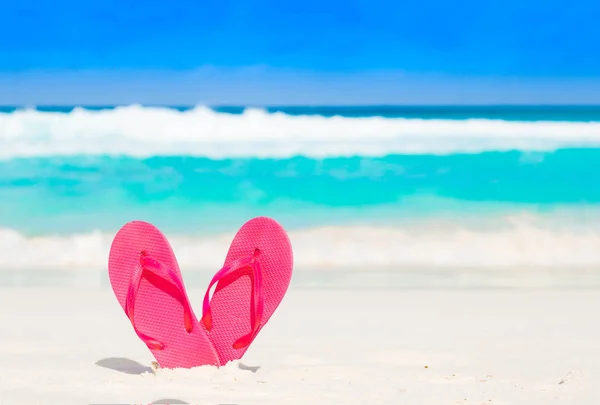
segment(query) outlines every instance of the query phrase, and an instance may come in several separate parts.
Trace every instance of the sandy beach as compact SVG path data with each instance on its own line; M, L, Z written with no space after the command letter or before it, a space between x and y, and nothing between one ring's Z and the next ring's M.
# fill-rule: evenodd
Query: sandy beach
M229 364L221 368L201 367L194 369L152 370L152 355L136 336L109 288L74 288L52 287L8 288L0 289L0 404L276 404L550 404L598 404L600 397L596 384L600 377L600 327L597 321L600 291L470 290L441 290L373 289L363 290L308 289L292 287L279 309L240 362ZM195 289L189 292L197 312L203 291Z

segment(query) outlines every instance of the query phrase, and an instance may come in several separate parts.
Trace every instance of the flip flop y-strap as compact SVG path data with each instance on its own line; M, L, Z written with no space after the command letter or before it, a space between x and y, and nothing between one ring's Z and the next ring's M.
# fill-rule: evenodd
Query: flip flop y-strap
M150 275L156 276L157 281L155 285L172 295L182 304L184 311L184 325L185 329L188 333L192 332L194 325L192 311L186 296L184 287L180 279L170 268L163 265L158 261L152 258L143 250L140 254L139 262L132 274L126 299L125 307L125 311L137 335L150 349L157 350L164 350L164 344L153 338L139 331L136 326L134 320L134 312L136 299L142 277ZM176 287L174 292L172 287ZM165 279L164 275L168 276Z
M212 330L212 318L209 297L210 292L213 286L221 280L231 274L248 266L252 271L251 275L252 281L251 311L251 321L252 329L248 334L237 339L233 344L233 349L239 349L248 346L259 332L263 315L264 303L262 283L262 272L260 264L258 260L260 253L260 249L255 249L253 256L237 259L217 272L211 281L205 294L203 304L203 315L201 320L207 331Z

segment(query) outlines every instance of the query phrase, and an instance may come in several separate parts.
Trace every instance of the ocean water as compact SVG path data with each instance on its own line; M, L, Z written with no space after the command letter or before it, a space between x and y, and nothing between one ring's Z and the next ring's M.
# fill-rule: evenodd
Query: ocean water
M249 218L260 215L274 217L288 230L294 247L296 268L295 284L317 286L365 286L545 287L594 288L600 286L600 107L329 107L249 108L165 107L136 106L88 107L0 108L0 285L64 282L104 282L110 241L119 227L131 220L148 220L165 232L172 243L187 281L203 285L220 266L235 231Z

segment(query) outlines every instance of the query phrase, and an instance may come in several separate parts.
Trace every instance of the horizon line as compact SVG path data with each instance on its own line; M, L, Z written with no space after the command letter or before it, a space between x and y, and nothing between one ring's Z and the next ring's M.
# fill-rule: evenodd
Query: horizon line
M129 103L100 104L86 103L50 103L36 104L0 104L0 109L26 109L49 108L103 108L126 107L136 106L145 107L180 108L191 109L201 107L213 109L238 109L242 108L247 109L252 108L281 109L320 108L343 109L395 108L515 108L562 108L566 107L573 108L600 108L600 103L547 103L543 104L539 103L455 103L451 104L419 103L412 104L406 103L391 104L387 103L381 104L269 104L212 104L208 103L186 104Z

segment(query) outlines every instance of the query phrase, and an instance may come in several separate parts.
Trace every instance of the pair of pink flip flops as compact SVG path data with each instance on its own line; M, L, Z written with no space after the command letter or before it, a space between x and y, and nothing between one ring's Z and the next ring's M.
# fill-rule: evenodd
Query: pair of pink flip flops
M128 223L117 233L111 247L109 259L109 276L114 293L140 339L147 345L162 368L189 368L202 365L223 365L232 360L240 359L281 302L289 286L293 265L292 247L285 231L276 221L260 216L249 221L237 233L228 252L223 268L217 272L211 281L204 297L202 318L198 320L189 301L178 264L169 242L159 230L149 223L137 221ZM216 287L211 299L210 290L216 283Z

